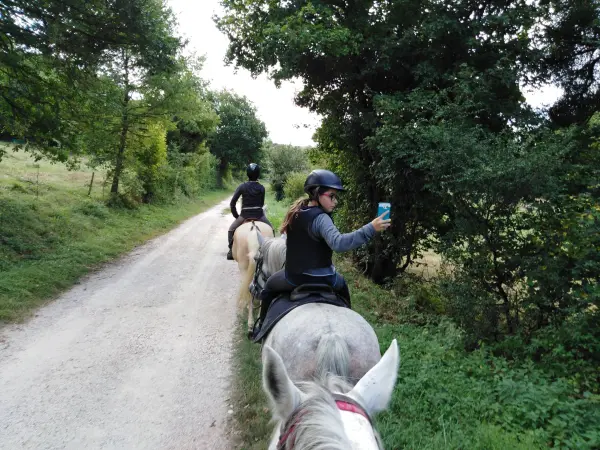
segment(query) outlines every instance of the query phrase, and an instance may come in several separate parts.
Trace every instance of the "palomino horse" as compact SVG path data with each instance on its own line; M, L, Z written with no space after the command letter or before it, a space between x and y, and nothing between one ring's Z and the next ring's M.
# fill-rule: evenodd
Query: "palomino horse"
M322 378L329 373L343 378L347 382L353 385L371 369L381 358L379 343L373 328L361 315L350 309L322 303L309 303L295 308L284 316L271 330L264 341L264 345L268 345L280 355L291 378L295 381L303 381ZM285 261L285 238L266 238L258 237L258 246L256 257L262 266L260 278L265 280L282 267Z
M237 228L234 234L234 239L232 249L232 254L235 261L237 261L242 278L238 299L238 304L242 307L248 307L248 327L252 327L252 321L253 317L252 310L252 299L248 287L254 275L256 266L255 259L255 255L259 247L258 236L265 237L274 237L272 228L266 223L256 220L246 222Z
M395 339L379 362L370 369L353 387L337 377L329 376L315 381L298 383L299 388L291 380L281 357L270 346L265 346L263 352L263 388L271 403L274 418L277 423L269 445L269 450L311 449L346 450L382 450L383 446L371 420L371 416L388 408L397 378L399 365L399 353L397 343Z

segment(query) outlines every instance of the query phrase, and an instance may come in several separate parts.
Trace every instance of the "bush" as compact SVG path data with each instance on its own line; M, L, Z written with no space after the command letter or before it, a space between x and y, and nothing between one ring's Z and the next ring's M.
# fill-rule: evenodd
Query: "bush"
M169 202L183 196L190 198L198 196L207 191L216 188L216 158L206 150L204 146L199 146L195 153L187 154L181 154L175 150L170 157L170 165L165 165L162 169L162 178L160 181L156 196L152 201L159 202Z
M264 151L267 159L266 168L270 176L270 180L275 192L275 197L278 201L282 200L285 194L284 189L285 184L289 176L294 173L307 171L309 167L308 156L304 148L287 145L274 144L270 142L265 145Z
M306 178L306 174L299 172L294 172L288 175L283 189L285 198L291 203L300 197L304 196L304 183Z
M119 193L116 195L111 194L107 203L110 207L122 207L128 209L136 209L142 201L145 192L143 182L140 180L135 172L129 169L125 169L121 174Z

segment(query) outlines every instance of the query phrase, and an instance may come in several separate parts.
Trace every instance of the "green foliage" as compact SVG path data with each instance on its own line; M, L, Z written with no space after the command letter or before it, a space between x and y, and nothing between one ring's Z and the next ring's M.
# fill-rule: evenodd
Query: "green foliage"
M185 166L173 166L170 172L169 179L169 190L175 197L180 196L194 197L208 190L216 188L217 182L216 172L217 162L214 156L206 151L193 154Z
M289 204L290 203L301 197L305 196L304 189L304 183L306 179L307 175L305 172L290 172L287 176L284 186L284 194Z
M3 42L8 52L0 58L0 64L3 68L0 82L5 88L0 104L4 135L26 136L27 140L26 150L76 166L82 154L90 167L107 170L112 178L110 204L135 207L137 203L174 198L173 192L159 192L160 188L169 184L168 175L173 171L176 184L181 170L170 171L164 145L164 131L171 131L170 140L177 152L193 154L203 149L209 134L214 131L218 118L208 98L207 84L197 76L204 60L182 57L184 42L176 35L174 17L171 10L161 0L134 0L130 2L110 4L93 1L80 5L76 0L67 6L52 1L41 4L18 0L2 7L1 21L8 31ZM162 137L157 137L156 127L162 127ZM184 190L197 192L198 187Z
M502 358L494 357L484 349L468 354L463 353L461 334L448 322L436 327L384 326L378 330L382 348L386 348L393 336L398 339L402 348L401 382L397 386L389 412L377 419L388 448L438 448L443 445L453 448L506 448L544 448L548 446L563 448L593 448L598 445L600 437L595 425L600 418L598 414L598 396L587 394L583 397L575 396L568 380L550 377L532 363L512 364Z
M565 94L550 108L549 114L553 122L559 126L564 127L574 124L584 124L597 112L600 99L600 88L597 84L600 61L597 56L598 48L597 43L600 36L600 5L597 1L589 0L574 2L563 2L555 0L547 0L539 3L539 14L551 18L545 27L535 28L536 38L541 55L541 60L525 61L530 67L531 73L537 75L537 81L551 82L561 87Z
M265 203L266 208L265 213L267 217L273 226L276 233L280 230L283 220L290 206L288 202L284 201L277 201L275 192L271 189L267 188L266 192Z
M164 170L167 164L167 155L166 132L161 123L149 123L148 128L147 135L133 143L135 163L137 178L141 184L143 191L143 203L150 203L152 199L157 193L158 187L164 174Z
M262 144L267 135L266 126L256 115L256 108L246 98L225 90L211 95L213 106L219 117L219 122L215 130L209 137L209 149L219 162L219 172L222 179L228 168L240 169L251 162L260 161Z
M289 145L275 144L270 141L266 141L263 146L263 150L266 161L266 168L268 171L271 184L274 187L277 200L281 200L284 195L284 186L289 175L294 172L307 172L309 167L309 161L307 153L304 148Z
M435 107L444 102L455 103L454 113L469 126L479 125L497 131L504 129L521 114L521 96L516 61L534 55L528 49L529 40L526 33L518 33L534 24L535 7L524 2L509 5L504 2L492 2L484 6L466 1L453 4L451 8L440 2L383 2L361 1L351 6L341 6L334 2L298 2L283 8L266 0L241 3L234 0L225 0L225 15L217 24L230 36L229 59L254 73L268 72L276 82L301 76L305 87L297 96L297 103L323 115L325 120L316 135L321 155L327 157L331 168L340 173L349 190L346 204L342 207L340 225L350 229L372 220L379 201L391 200L394 205L392 215L395 224L386 236L374 240L365 253L356 253L367 272L378 282L406 268L419 250L420 243L436 220L437 205L424 185L430 178L415 164L397 164L390 170L380 154L381 143L391 149L403 150L393 138L369 142L385 121L396 119L392 131L411 126L415 115L420 115L419 123L430 120L436 124ZM400 101L394 110L385 110L377 103L389 96L395 97Z
M46 2L16 0L0 4L1 43L0 62L1 74L0 119L3 134L28 139L26 149L62 161L80 153L81 130L93 119L86 109L86 98L96 82L99 71L106 72L107 66L111 66L120 49L127 48L131 54L139 55L144 62L140 67L154 69L171 65L173 52L182 44L172 33L173 20L170 11L158 0L134 0L127 2L82 1L76 0L67 2L50 0Z

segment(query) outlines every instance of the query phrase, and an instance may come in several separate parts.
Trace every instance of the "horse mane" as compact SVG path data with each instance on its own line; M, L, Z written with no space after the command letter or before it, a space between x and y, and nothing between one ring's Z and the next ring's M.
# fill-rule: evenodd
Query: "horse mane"
M294 448L317 450L347 450L352 448L344 429L339 411L331 392L348 392L353 387L340 377L329 375L317 381L308 381L295 383L300 390L309 397L301 404L302 415L294 430ZM382 449L380 438L377 432L373 430L380 447Z
M330 391L336 385L341 387L345 384L342 380L335 377L329 377L323 382L298 382L297 387L309 397L302 403L302 416L294 431L294 448L309 448L313 450L346 450L352 447L345 433L340 414ZM335 389L344 393L345 389Z
M263 253L263 270L267 276L269 276L280 270L284 267L286 259L286 238L281 236L277 238L266 238L262 244L260 251Z

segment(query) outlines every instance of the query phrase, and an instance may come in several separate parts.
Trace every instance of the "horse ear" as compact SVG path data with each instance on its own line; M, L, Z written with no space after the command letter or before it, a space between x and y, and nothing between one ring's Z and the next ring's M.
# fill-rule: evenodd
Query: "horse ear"
M263 350L263 388L269 398L275 413L279 419L284 420L292 414L295 409L299 406L302 400L302 396L301 392L293 383L288 375L281 357L269 346L265 346Z
M399 351L396 339L395 338L379 362L368 371L348 394L351 397L363 404L369 414L369 416L386 409L391 399L393 391L397 378L400 360L399 355Z

